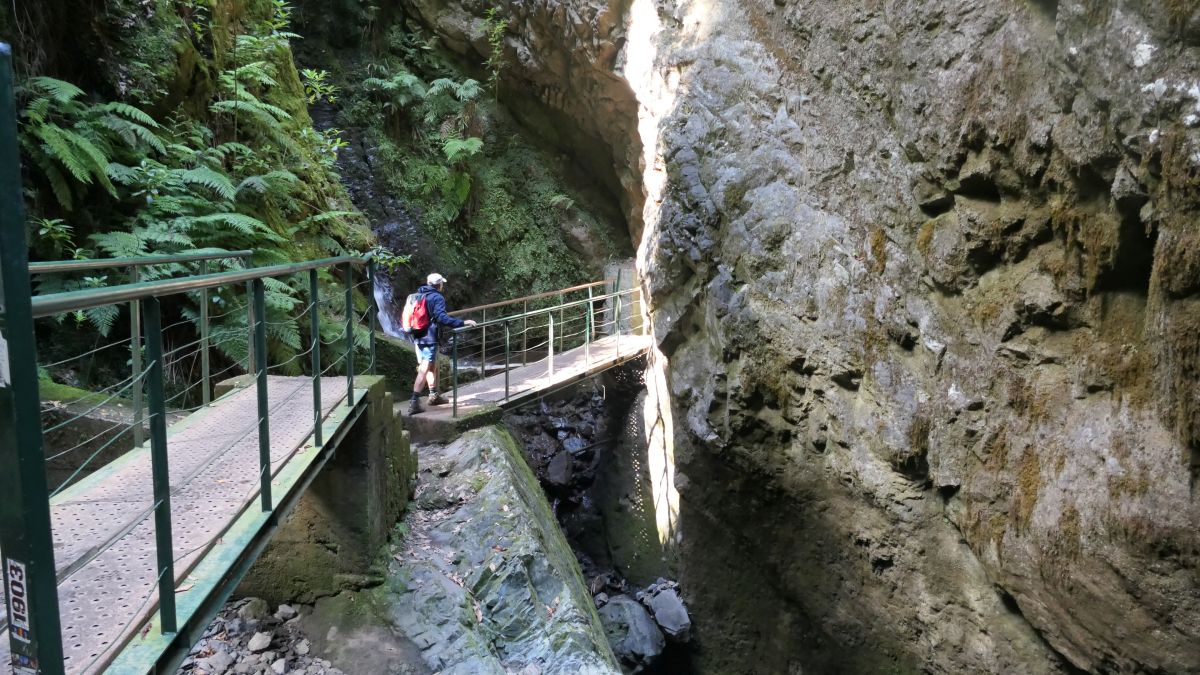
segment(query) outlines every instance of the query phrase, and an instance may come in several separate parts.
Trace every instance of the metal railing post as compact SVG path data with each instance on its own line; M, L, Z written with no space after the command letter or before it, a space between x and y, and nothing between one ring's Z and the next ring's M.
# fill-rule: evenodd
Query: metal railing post
M528 301L525 301L523 306L522 321L523 319L522 334L522 366L527 365L528 361L528 317L529 305Z
M486 324L487 318L487 314L486 310L483 310L481 320L481 348L481 357L480 372L481 378L486 378L486 367L487 353L486 349L487 329Z
M11 592L17 584L24 594L21 606L15 600L15 591L8 594L8 629L1 638L9 641L14 663L23 658L33 663L42 675L61 675L65 672L49 503L41 428L37 370L29 272L15 102L9 45L0 43L0 342L8 347L0 356L0 368L10 377L0 379L0 495L0 546L3 550L1 577ZM23 619L25 634L21 635L12 629L16 617Z
M210 332L209 320L208 289L204 288L200 292L200 347L202 378L202 403L207 406L211 401L211 378L209 344ZM199 263L201 276L208 274L208 265L206 260Z
M166 426L161 308L158 298L149 298L145 301L145 335L150 362L147 374L149 381L150 437L154 507L155 541L158 575L159 610L162 634L177 633L175 598L175 583L170 490Z
M265 287L262 278L252 280L253 336L253 350L256 369L257 391L257 401L261 506L263 512L272 511L271 478L271 450L269 428L269 412L268 396L266 331L265 310Z
M314 415L314 446L319 447L323 445L322 430L323 413L321 398L321 344L319 312L318 314L319 299L318 271L312 268L309 272L310 301L309 306L310 315L312 384Z
M558 296L559 311L560 341L559 348L560 354L564 349L564 343L566 334L564 316L564 310L563 306L564 302L564 295L560 292Z
M354 366L353 362L354 348L354 338L353 329L354 319L353 296L353 271L352 266L348 262L344 267L345 299L346 327L346 355L347 393L346 398L348 407L353 406L354 376Z
M618 358L620 354L621 315L621 294L618 285L618 289L614 294L613 298L614 302L614 324L615 350ZM619 271L618 273L618 281L619 279Z
M510 326L507 320L504 322L505 346L504 366L505 388L505 400L508 400L510 396L510 377L509 373L510 367Z
M253 342L254 344L254 334L255 312L252 299L253 295L253 286L252 282L247 282L246 291L246 295L247 325L248 329L247 338L247 345L246 370L247 374L252 374L256 372Z
M458 334L453 334L452 359L452 417L457 417L458 407Z
M552 312L547 314L549 322L548 323L549 330L548 337L548 360L549 376L553 376L554 368L554 352L553 348L554 336L554 318Z
M369 327L370 331L369 342L369 364L368 373L372 375L376 375L376 333L377 315L379 310L375 296L376 264L373 258L368 261L369 298L370 302L369 311Z
M135 447L141 446L144 440L143 429L143 412L144 406L143 393L144 381L139 381L142 369L142 332L140 306L139 301L131 301L129 306L130 310L131 329L131 355L132 373L135 384L132 388L132 394L134 410L133 420L134 442ZM130 281L136 284L139 280L139 273L137 265L129 267Z
M594 310L592 289L588 288L588 302L586 306L585 317L585 366L590 367L590 346L592 338L592 330L594 322L593 311Z

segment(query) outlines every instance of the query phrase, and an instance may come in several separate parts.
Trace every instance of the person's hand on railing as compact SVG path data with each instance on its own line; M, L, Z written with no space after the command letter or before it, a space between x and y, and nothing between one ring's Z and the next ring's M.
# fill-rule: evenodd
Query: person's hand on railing
M476 321L467 319L469 320L464 321L465 326L468 327L474 327L477 325Z

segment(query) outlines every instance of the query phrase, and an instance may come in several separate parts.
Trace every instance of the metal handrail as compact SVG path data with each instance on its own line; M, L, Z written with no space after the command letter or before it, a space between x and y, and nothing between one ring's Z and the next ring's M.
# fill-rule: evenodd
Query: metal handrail
M224 272L198 276L127 284L109 287L65 292L33 297L32 302L33 314L35 318L142 299L155 298L238 283L346 264L359 265L368 264L369 259L359 256L342 256L331 258Z
M545 292L513 299L494 303L461 309L447 313L452 316L456 316L488 310L551 297L564 295L568 293L585 290L600 286L611 285L613 280L607 279L602 281L592 282L559 290Z
M553 375L556 336L558 344L558 352L563 352L567 339L573 344L578 337L583 336L582 346L585 350L585 361L590 361L593 333L598 333L599 326L596 321L596 303L614 302L613 334L617 336L619 353L620 307L628 296L641 295L640 286L621 290L618 280L597 282L550 293L541 296L562 296L571 291L588 290L587 298L489 320L485 319L474 324L453 329L454 338L451 357L452 417L458 417L459 369L461 336L469 331L480 331L481 339L474 352L481 359L478 368L482 377L487 377L488 353L487 328L503 324L504 391L506 401L510 395L510 371L514 366L512 359L513 346L510 326L516 321L522 324L522 333L528 332L528 319L545 314L549 323L540 327L548 330L547 340L534 347L546 346L550 374ZM581 320L584 324L583 330L569 334L561 329L566 325ZM526 365L528 345L522 334L521 365ZM584 309L583 316L563 320L568 310L577 310ZM611 285L613 290L599 295L592 293L593 287ZM554 321L556 313L560 320ZM519 299L513 304L526 300Z
M608 300L608 299L641 292L637 287L600 295L586 299L559 304L551 307L532 310L518 314L478 322L473 326L465 326L453 329L453 333L457 334L476 329L504 323L515 320L519 320L551 312L556 312ZM574 321L579 319L570 319Z
M48 273L124 267L131 267L236 258L241 259L248 258L255 253L251 250L241 250L224 252L159 255L96 259L33 262L28 265L30 275Z

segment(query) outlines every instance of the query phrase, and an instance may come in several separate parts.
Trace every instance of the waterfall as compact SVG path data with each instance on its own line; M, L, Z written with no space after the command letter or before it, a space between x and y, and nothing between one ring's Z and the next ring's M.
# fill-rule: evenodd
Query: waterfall
M378 312L378 324L386 334L395 337L403 337L403 333L396 317L394 309L397 305L395 304L394 291L390 278L385 274L378 274L375 278L375 282L373 290Z

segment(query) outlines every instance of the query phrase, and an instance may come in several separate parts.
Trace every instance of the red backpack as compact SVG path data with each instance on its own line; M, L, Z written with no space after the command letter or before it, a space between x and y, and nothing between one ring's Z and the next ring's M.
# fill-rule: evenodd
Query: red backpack
M409 333L422 331L428 328L431 322L426 303L426 293L413 293L408 296L402 313L401 327L404 331Z

